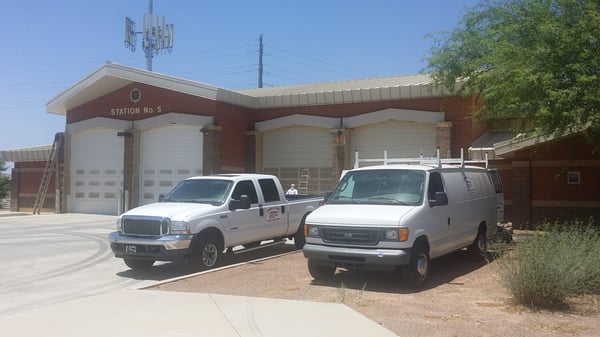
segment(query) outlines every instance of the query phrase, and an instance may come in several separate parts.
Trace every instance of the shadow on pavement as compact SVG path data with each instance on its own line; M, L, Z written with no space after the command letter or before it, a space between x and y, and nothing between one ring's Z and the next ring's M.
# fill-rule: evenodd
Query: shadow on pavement
M338 272L334 275L332 279L327 281L319 281L313 280L310 285L332 287L338 288L342 286L349 289L389 293L416 293L437 287L441 285L450 283L457 278L470 273L484 266L490 262L482 257L478 258L474 258L468 254L466 250L462 250L438 258L430 261L431 265L430 273L425 285L421 288L417 289L411 288L403 282L401 271L389 272L381 272L349 270L338 268Z
M135 270L129 269L123 262L123 271L116 274L121 277L142 280L161 281L193 274L198 273L198 269L187 263L182 262L178 263L156 262L154 266L147 270ZM222 263L218 267L225 267L260 259L272 257L292 252L297 250L293 244L282 244L274 246L267 247L240 254L224 254Z

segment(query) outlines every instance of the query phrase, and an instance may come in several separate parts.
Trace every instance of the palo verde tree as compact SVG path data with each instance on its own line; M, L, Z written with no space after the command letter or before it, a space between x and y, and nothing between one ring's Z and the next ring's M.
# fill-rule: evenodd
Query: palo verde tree
M463 95L477 97L475 117L481 120L496 121L510 121L510 126L519 131L533 131L539 135L559 135L584 129L597 145L600 140L600 0L485 0L476 6L467 10L459 24L453 31L435 35L427 68L436 83Z

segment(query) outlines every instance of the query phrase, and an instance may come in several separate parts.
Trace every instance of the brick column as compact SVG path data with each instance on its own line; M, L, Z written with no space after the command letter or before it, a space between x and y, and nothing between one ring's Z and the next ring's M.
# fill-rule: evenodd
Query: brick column
M203 133L203 175L207 175L221 173L221 156L222 134L222 127L217 125L206 125L201 130Z
M135 142L134 139L133 130L127 130L119 133L118 132L118 136L123 137L124 154L123 169L123 196L122 194L123 202L123 209L119 211L124 212L134 207L137 203L137 198L133 198L134 184L134 146ZM126 204L125 195L128 194L128 205ZM135 201L132 199L136 199Z
M338 129L331 129L329 133L333 135L332 140L332 174L334 181L338 181L345 166L345 158L346 150L347 138L349 134L349 129L343 128Z
M440 157L444 158L448 157L448 153L452 150L452 141L451 137L452 127L452 122L437 122L435 128L436 126L436 145L438 149L439 147L440 153ZM452 154L449 155L452 157Z
M246 163L245 168L246 172L250 173L254 173L257 171L256 164L256 151L257 143L256 145L257 137L257 131L247 131L246 134Z
M512 161L512 220L514 225L518 228L525 228L530 224L531 210L530 179L530 161Z

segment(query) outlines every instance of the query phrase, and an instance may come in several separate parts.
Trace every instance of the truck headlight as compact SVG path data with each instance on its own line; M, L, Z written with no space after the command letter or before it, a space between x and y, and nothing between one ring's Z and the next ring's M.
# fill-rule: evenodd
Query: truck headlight
M408 228L404 227L400 228L390 229L385 230L385 240L394 241L399 241L403 242L408 240L408 236L409 232Z
M185 221L172 221L170 224L170 231L169 229L170 234L190 234L191 232L189 223Z
M118 219L117 217L116 223L116 227L117 231L121 232L122 230L122 219L120 216Z

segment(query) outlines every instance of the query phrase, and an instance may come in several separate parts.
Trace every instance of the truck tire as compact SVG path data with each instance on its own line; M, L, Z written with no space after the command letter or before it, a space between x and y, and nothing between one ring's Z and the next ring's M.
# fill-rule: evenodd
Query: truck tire
M426 246L423 242L417 241L413 247L412 250L411 258L408 265L404 266L402 275L406 283L412 288L421 288L425 283L429 274L430 264L429 254Z
M199 239L195 247L195 249L190 260L193 266L201 270L211 269L217 266L221 262L222 258L222 253L223 249L221 244L219 240L213 235L208 235L205 237Z
M480 228L475 239L472 244L467 247L467 250L469 254L472 258L479 258L484 257L487 251L487 244L484 229Z
M336 269L336 267L326 266L316 264L310 260L308 262L308 268L309 272L314 279L318 281L323 280L328 280L332 278L335 273Z
M151 268L155 261L153 260L134 259L128 258L124 258L124 262L127 266L133 270L145 270Z
M302 221L302 222L298 229L294 235L293 237L294 241L294 245L296 249L302 249L306 243L306 239L304 235L304 221Z

